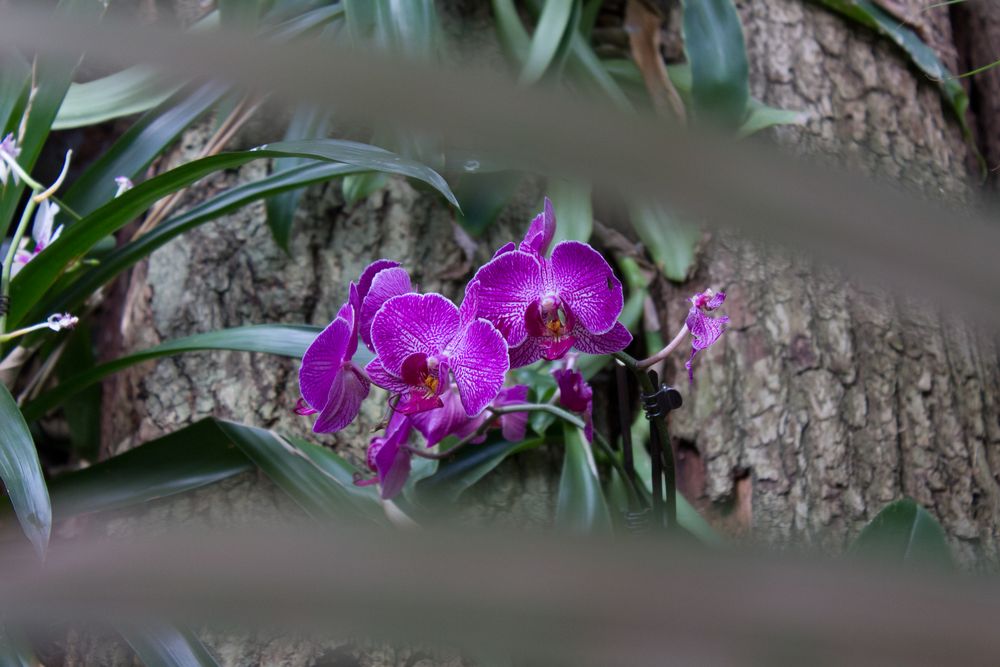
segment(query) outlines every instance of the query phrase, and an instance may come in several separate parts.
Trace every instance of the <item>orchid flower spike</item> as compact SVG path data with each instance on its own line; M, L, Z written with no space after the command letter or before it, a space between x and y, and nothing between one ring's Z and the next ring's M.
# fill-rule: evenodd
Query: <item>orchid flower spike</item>
M474 278L480 285L478 315L493 323L505 338L510 348L511 368L524 366L541 359L554 360L562 358L571 348L593 354L605 354L622 350L632 341L631 334L617 321L623 309L623 287L605 259L588 244L575 241L564 241L555 246L549 258L545 255L554 236L556 222L551 201L546 197L543 211L533 221L519 247L510 242L498 250L493 259L479 270Z
M581 414L584 418L585 425L584 432L588 442L593 442L593 391L580 372L568 368L552 370L552 374L555 378L559 389L559 402L561 406L573 412Z
M10 164L11 161L15 161L19 156L21 151L13 134L9 132L0 142L0 183L6 186L8 181L8 177L12 175L15 186L19 181L17 173Z
M723 292L715 292L708 288L705 292L696 294L689 299L692 304L686 319L686 325L692 336L692 355L685 365L689 374L689 381L693 382L693 360L698 353L716 343L725 331L729 320L729 316L711 317L708 313L717 310L724 302L727 295Z
M443 407L411 415L410 419L413 425L424 437L428 448L432 447L448 437L453 436L462 439L473 435L488 421L495 419L488 409L471 418L462 406L461 399L457 386L453 385L441 395ZM519 442L525 438L528 418L528 412L514 412L500 415L499 425L504 439L510 442ZM499 408L507 405L524 404L527 400L529 389L527 385L517 385L501 389L489 408ZM470 441L476 444L484 442L488 435L484 433Z

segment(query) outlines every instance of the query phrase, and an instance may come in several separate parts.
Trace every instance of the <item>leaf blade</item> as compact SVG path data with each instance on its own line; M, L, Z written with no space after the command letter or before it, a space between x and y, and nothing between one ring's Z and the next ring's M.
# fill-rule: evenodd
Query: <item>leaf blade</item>
M14 399L6 387L0 384L0 475L19 521L25 534L33 545L40 558L44 559L51 531L52 517L51 502L39 459L30 431Z
M610 516L600 483L593 467L593 460L589 445L581 429L568 425L564 425L564 440L565 454L562 472L560 477L556 516L556 526L570 532L586 534L609 531L611 524Z
M741 22L732 0L683 0L682 28L685 51L692 75L692 94L696 115L704 120L715 120L726 126L736 127L745 115L749 99L749 68Z

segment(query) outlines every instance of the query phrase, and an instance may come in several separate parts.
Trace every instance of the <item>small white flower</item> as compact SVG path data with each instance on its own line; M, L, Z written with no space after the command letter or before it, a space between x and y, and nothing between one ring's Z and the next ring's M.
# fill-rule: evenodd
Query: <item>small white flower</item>
M133 183L127 176L119 176L114 179L117 186L117 190L114 196L115 199L134 187Z
M79 321L78 318L68 313L49 315L46 324L50 330L57 332L67 329L71 329L77 325Z
M8 181L8 176L12 176L15 184L19 181L18 176L9 163L9 162L17 159L20 154L21 150L18 146L13 134L9 133L0 143L0 183L2 183L5 187Z

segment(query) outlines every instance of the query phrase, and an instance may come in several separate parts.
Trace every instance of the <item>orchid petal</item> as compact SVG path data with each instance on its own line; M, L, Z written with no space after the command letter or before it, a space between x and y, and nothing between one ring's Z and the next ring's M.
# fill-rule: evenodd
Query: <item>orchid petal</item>
M464 406L469 417L477 415L495 399L503 386L504 377L509 369L508 347L503 337L495 327L484 319L478 319L462 332L449 352L451 367Z
M509 353L510 367L513 369L529 365L543 358L541 343L541 339L537 337L528 337L522 344L514 348L510 348Z
M361 300L361 305L359 321L359 333L366 346L372 349L371 332L372 323L380 308L392 297L413 292L412 285L408 274L405 269L397 267L391 267L381 270L370 279L367 290L362 295L360 285L358 289Z
M397 413L390 420L384 437L374 439L369 449L369 461L378 473L381 489L381 498L390 500L401 492L409 476L411 454L404 446L408 440L412 429L409 419Z
M408 385L400 378L387 372L378 357L376 357L366 365L365 370L369 377L372 383L388 391L396 393L408 390Z
M575 342L576 349L587 354L608 354L625 349L632 341L632 335L620 322L616 322L611 330L603 334L593 334L580 326L575 327L572 332Z
M604 257L587 244L575 241L563 241L554 248L551 259L553 285L549 286L571 308L574 315L584 327L593 333L605 333L612 328L620 315L624 304L622 286Z
M427 396L421 393L408 390L400 399L394 408L397 413L409 416L441 408L443 404L442 398L438 395Z
M549 197L545 197L543 211L534 218L520 246L522 252L532 251L543 257L547 252L555 233L556 223L553 206Z
M349 363L338 372L331 386L327 402L313 427L313 431L317 433L327 433L341 430L351 423L357 416L362 402L368 395L370 388L370 383L359 368Z
M379 259L368 265L362 272L358 281L358 292L362 301L370 291L373 280L377 274L384 270L401 266L398 262L386 259Z
M527 336L524 320L526 309L540 297L542 289L541 265L535 257L518 251L501 254L479 269L474 278L478 283L479 316L491 322L500 332L512 347L520 345Z
M485 414L470 418L466 413L462 405L460 396L454 388L445 392L441 397L443 404L441 408L412 415L411 420L415 428L423 435L427 442L427 447L432 447L450 435L463 438L475 432L486 418Z
M299 374L300 391L303 397L312 408L322 410L327 403L333 383L344 362L352 330L350 324L342 318L337 318L326 327L309 346L304 354Z
M504 439L510 442L519 442L525 438L528 421L528 412L515 412L502 415L500 419L501 431ZM493 405L500 407L507 405L526 403L529 389L527 385L517 385L503 389Z
M494 253L493 258L495 258L503 254L517 250L517 245L513 242L509 242L502 246Z
M402 363L409 355L420 352L429 356L441 354L458 332L459 326L458 308L450 301L439 294L431 293L422 295L410 293L391 298L382 307L374 318L371 329L372 344L385 369L394 375L401 376Z
M477 280L472 280L466 287L465 294L459 310L459 314L460 328L464 328L477 318L478 308L478 294L479 284Z

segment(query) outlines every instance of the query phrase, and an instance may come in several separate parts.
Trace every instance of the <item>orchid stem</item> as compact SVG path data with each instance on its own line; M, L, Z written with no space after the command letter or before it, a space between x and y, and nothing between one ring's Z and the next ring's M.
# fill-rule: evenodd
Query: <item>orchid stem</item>
M11 239L10 245L0 273L0 299L6 302L9 297L9 291L14 260L21 240L34 213L37 203L33 197L27 200L18 225ZM6 334L7 318L7 308L5 307L0 315L0 335Z
M649 419L652 426L652 437L661 444L661 455L666 497L664 505L665 523L668 529L673 530L677 528L676 480L675 462L667 428L665 422L662 418ZM633 372L644 394L652 394L657 391L649 372L645 371L640 362L627 353L620 351L611 355L620 361ZM653 503L657 503L663 488L658 488L654 479L653 490Z
M652 356L646 359L637 362L638 369L647 369L664 360L683 342L689 332L687 325L685 323L671 342L658 352Z

